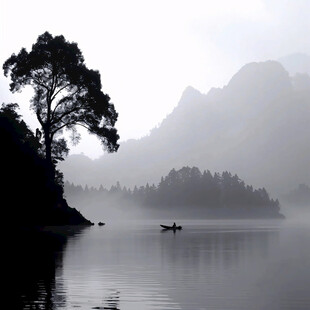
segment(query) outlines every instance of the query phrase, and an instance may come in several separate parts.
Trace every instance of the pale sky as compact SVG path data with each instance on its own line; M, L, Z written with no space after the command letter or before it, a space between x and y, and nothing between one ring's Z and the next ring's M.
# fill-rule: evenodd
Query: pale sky
M116 125L122 141L147 135L149 131L161 122L175 107L184 89L189 85L206 94L211 87L221 87L227 84L232 75L248 62L275 59L296 52L310 54L310 1L306 0L204 0L153 1L141 0L128 1L122 0L79 0L29 1L0 0L0 60L1 64L13 53L18 53L23 46L29 50L39 35L48 30L53 36L63 34L67 40L77 42L84 55L86 65L91 69L99 70L102 80L102 90L109 95L119 114L119 119ZM25 90L20 94L9 95L7 92L9 80L0 75L1 102L18 102L27 122L33 128L38 127L34 116L29 110L30 90ZM71 147L71 153L83 153L93 158L100 156L103 152L99 141L93 137L85 136L77 147Z

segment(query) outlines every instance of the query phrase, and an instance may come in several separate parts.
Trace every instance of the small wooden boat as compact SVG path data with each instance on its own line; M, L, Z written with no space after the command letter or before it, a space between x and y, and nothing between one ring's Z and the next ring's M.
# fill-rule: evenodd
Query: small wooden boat
M101 226L105 225L105 223L99 222L98 225Z
M182 226L174 226L160 225L163 229L170 230L181 230L182 228Z

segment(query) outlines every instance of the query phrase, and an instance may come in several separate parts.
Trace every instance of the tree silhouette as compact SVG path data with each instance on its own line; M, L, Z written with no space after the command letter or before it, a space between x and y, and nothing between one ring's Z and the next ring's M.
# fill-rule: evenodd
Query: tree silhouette
M93 202L99 202L100 206L102 201L109 201L110 206L113 202L115 206L123 205L134 206L143 206L147 210L152 210L153 214L175 216L207 218L218 218L222 217L233 218L284 218L280 211L280 202L271 198L265 188L260 188L254 190L252 186L246 186L244 182L237 175L233 175L229 172L225 171L221 174L217 173L211 174L210 170L202 172L196 167L184 167L178 170L172 169L165 178L163 176L157 186L147 184L139 187L135 186L133 191L127 189L126 187L122 188L119 182L108 190L104 189L102 185L99 190L90 192L80 186L76 186L67 182L65 185L65 191L69 199L74 200L79 206L89 205Z
M83 56L76 43L69 43L62 35L53 37L50 33L46 32L39 36L36 43L32 46L32 50L28 53L23 47L18 55L12 54L10 58L6 60L3 66L5 77L10 73L11 81L10 88L12 92L18 91L26 85L31 85L34 90L34 95L31 101L31 107L35 112L43 132L46 159L53 171L55 163L68 151L65 139L58 139L65 128L71 131L72 142L77 143L80 137L76 130L77 124L87 129L89 133L94 134L100 139L104 147L110 152L117 151L119 146L117 142L119 137L114 126L118 116L109 96L101 91L100 72L88 69L85 65Z
M66 201L63 197L63 188L59 180L50 178L46 161L40 152L40 144L37 139L35 134L30 130L17 112L18 104L3 104L0 108L0 139L2 146L0 157L2 165L1 176L1 193L0 197L6 204L2 209L2 225L12 225L12 219L17 227L39 225L91 224L80 213L68 206Z

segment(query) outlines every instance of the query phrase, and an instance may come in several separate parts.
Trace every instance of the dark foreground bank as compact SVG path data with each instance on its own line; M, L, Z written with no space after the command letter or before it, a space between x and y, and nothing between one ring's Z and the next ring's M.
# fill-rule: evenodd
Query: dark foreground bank
M0 140L2 145L1 150L1 203L2 207L1 214L1 225L14 230L19 227L55 225L91 225L91 222L87 219L75 209L68 206L67 202L64 197L63 184L63 176L56 168L57 160L61 160L64 150L58 145L54 145L54 167L49 166L42 153L42 145L39 137L32 132L21 118L16 111L18 107L16 104L2 105L0 112Z

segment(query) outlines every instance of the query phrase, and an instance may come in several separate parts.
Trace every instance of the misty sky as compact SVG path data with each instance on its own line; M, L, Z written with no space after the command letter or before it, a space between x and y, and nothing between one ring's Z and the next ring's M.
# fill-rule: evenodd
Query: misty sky
M241 66L248 62L275 59L295 52L310 54L310 41L309 37L310 23L310 0L230 0L146 1L66 0L42 1L32 0L24 1L0 0L0 59L1 65L13 52L18 53L22 46L29 50L39 35L48 30L53 35L63 34L67 40L77 42L85 58L86 64L89 68L99 70L102 78L103 91L109 94L119 114L119 120L116 125L122 141L143 136L159 123L176 105L184 89L190 85L205 93L212 87L222 87ZM12 96L7 92L9 80L0 75L1 102L18 102L22 107L22 112L32 128L38 127L34 116L28 112L31 90ZM78 147L72 148L72 153L82 152L93 158L102 154L100 143L94 138L83 139Z

